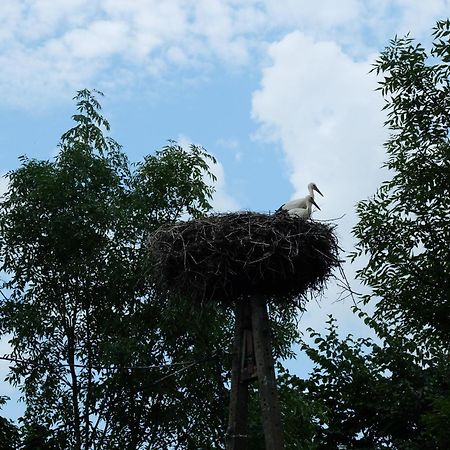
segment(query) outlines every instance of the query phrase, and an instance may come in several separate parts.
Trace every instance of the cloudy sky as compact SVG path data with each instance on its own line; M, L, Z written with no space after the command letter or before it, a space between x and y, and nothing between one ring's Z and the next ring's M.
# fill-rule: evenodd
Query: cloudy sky
M383 129L382 100L375 90L377 79L369 72L374 59L394 35L410 34L425 44L429 43L430 32L436 20L448 17L450 0L323 0L318 2L296 0L2 0L0 8L0 175L17 168L19 155L44 159L53 158L60 135L71 126L70 116L74 113L73 95L81 88L95 88L104 92L103 109L112 126L111 135L123 145L131 160L136 161L164 145L168 139L202 145L220 161L215 169L218 179L214 208L219 211L243 210L272 211L291 198L305 195L307 183L314 180L324 194L314 218L324 220L345 216L337 221L342 248L350 250L353 242L350 231L355 222L354 207L356 202L371 195L387 174L379 168L384 158L383 143L388 133ZM364 328L350 313L351 300L337 303L338 289L332 285L319 306L312 303L300 323L302 329L311 326L322 330L327 314L333 313L339 320L343 333L365 334ZM16 417L20 409L14 404L17 394L4 382L0 391L13 397L4 414ZM302 374L309 365L301 354L298 361L288 364L293 371ZM5 338L0 345L0 354L8 351ZM354 268L346 265L347 276L352 279ZM7 366L0 363L0 375L3 380ZM6 179L1 179L0 192L5 189Z

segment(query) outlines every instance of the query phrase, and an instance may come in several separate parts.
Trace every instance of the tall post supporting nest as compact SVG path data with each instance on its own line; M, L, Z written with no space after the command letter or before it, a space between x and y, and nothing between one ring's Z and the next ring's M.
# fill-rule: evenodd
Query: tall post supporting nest
M253 296L248 303L244 301L236 303L236 318L233 351L230 409L229 410L229 425L227 433L227 450L243 450L247 448L248 396L248 384L257 379L259 386L260 401L266 448L272 450L280 450L284 449L279 402L277 394L274 364L270 335L271 335L266 302L261 296Z
M273 215L250 212L238 212L211 216L161 227L149 240L149 249L155 262L154 272L164 293L174 293L178 296L186 297L195 304L202 305L208 302L216 302L226 307L235 306L236 319L233 349L231 395L227 436L227 448L231 450L246 449L248 413L248 385L258 379L263 424L267 450L283 450L280 408L277 395L266 299L270 298L274 306L285 304L298 304L301 295L307 291L321 292L334 267L340 266L339 249L333 225L295 218L283 213Z

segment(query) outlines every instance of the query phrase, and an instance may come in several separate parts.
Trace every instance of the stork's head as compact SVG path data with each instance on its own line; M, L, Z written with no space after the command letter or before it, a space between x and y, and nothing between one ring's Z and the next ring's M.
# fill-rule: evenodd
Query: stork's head
M307 195L306 198L307 203L311 204L309 205L313 205L316 206L320 211L321 209L314 200L314 199L311 195Z
M312 182L310 184L309 182L308 189L311 193L313 190L317 192L322 196L323 196L323 195L319 189L318 188L316 184L317 183Z

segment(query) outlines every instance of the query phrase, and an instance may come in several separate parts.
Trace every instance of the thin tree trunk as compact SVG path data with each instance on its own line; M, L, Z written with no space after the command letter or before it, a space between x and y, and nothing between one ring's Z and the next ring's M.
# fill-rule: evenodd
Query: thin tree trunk
M79 395L79 391L78 380L75 365L75 343L74 332L75 320L73 320L69 330L68 336L68 361L70 369L71 381L73 412L74 417L73 419L75 440L76 450L81 450L81 424L79 406L78 399Z
M85 450L89 450L90 446L90 408L92 392L92 348L91 333L90 322L91 318L90 315L89 306L85 309L86 319L86 336L87 358L87 385L85 403L84 407L85 411L84 410L85 446Z

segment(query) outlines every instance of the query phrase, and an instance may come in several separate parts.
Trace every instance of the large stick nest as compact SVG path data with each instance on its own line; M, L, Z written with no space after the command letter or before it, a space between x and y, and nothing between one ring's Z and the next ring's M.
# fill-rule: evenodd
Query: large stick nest
M333 268L339 265L337 240L331 225L291 217L285 213L271 215L249 212L216 215L161 227L150 239L150 250L155 262L155 270L161 286L189 298L195 302L219 301L228 304L245 298L249 296L261 294L279 303L295 301L308 290L315 292L321 291Z

